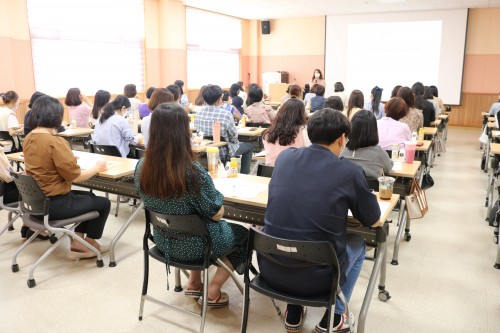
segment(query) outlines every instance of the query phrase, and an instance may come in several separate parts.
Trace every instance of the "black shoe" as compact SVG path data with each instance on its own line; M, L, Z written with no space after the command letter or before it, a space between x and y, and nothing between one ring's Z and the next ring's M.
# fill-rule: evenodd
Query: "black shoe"
M287 309L285 316L285 329L289 332L297 332L301 330L303 326L306 316L307 308L299 305L288 304Z
M26 232L26 237L24 237L28 239L36 232L29 228L28 229ZM38 234L36 238L40 240L47 240L51 237L50 236L46 236L39 234Z
M22 239L27 238L27 231L30 230L29 227L25 226L22 226L21 231L20 231L21 233L21 237L24 238Z

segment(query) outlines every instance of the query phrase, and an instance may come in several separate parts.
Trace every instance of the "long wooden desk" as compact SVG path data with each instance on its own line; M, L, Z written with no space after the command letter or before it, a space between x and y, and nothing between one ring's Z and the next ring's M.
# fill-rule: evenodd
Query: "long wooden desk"
M259 127L247 127L249 126L242 128L237 128L238 132L238 136L258 137L261 136L262 136L262 134L266 129L267 128Z
M252 144L254 153L260 152L263 148L262 135L266 128L260 127L248 127L243 128L238 128L238 138L240 142L246 142Z
M270 180L269 178L246 175L239 174L237 178L233 179L224 179L214 180L215 187L224 194L225 217L242 222L259 225L263 226L268 194L267 186ZM383 228L370 229L363 226L352 218L348 218L348 232L355 233L363 237L368 245L377 247L377 254L367 288L357 324L357 333L363 333L364 331L368 310L378 277L379 279L379 299L385 301L390 298L389 294L385 289L387 244L386 239L388 232L388 224L386 223ZM380 220L386 221L388 216L395 206L398 200L398 195L394 194L390 200L379 200L385 203L382 212ZM248 195L238 196L238 188L249 184L258 184L252 191L257 192L259 187L263 189L253 197Z
M69 128L62 132L57 133L56 135L63 137L69 137L86 136L91 135L94 131L93 129L89 128Z

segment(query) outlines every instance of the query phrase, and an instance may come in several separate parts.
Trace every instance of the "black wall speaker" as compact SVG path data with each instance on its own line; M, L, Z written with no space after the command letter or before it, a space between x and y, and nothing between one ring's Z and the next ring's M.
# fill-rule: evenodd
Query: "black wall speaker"
M262 34L270 34L270 21L261 21L261 24Z

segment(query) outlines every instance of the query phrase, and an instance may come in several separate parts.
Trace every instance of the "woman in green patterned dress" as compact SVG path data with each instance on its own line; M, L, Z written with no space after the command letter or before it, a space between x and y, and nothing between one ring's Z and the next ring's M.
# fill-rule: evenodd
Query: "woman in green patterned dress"
M248 230L242 226L228 223L221 219L224 213L223 202L223 195L216 189L210 176L194 159L191 147L191 134L189 128L189 118L180 105L172 103L165 103L158 106L152 114L149 143L145 153L145 157L138 162L135 173L135 185L146 207L153 211L174 215L199 215L207 224L211 239L213 252L218 256L232 269L242 274L244 270L245 259L248 236ZM172 259L195 262L201 260L203 245L202 238L194 237L178 239L168 237L154 229L154 237L156 245L165 255L168 271L168 262ZM219 266L208 287L208 306L218 307L227 305L229 301L228 295L220 289L230 274ZM200 271L191 271L185 294L189 297L202 297L203 290ZM234 245L239 245L238 250L223 257Z

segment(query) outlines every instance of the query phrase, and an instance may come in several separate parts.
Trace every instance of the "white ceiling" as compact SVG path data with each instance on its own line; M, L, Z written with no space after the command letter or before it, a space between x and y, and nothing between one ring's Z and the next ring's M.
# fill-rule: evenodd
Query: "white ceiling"
M385 12L417 11L468 8L477 8L500 7L500 0L179 0L188 6L207 10L247 19L267 19L318 16L333 14L351 14Z

